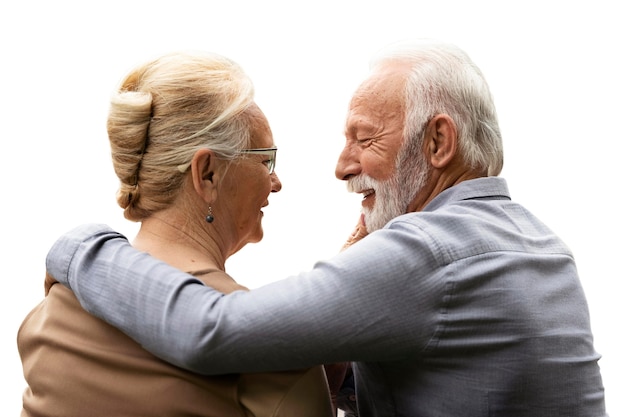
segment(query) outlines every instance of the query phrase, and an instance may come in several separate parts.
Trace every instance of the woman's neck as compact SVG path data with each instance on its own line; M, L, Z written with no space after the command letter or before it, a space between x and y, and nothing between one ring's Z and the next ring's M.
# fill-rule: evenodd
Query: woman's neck
M138 249L144 251L161 260L175 267L185 271L191 271L212 268L225 270L226 257L217 240L202 224L195 227L175 216L163 213L158 213L144 220L133 242L133 246Z

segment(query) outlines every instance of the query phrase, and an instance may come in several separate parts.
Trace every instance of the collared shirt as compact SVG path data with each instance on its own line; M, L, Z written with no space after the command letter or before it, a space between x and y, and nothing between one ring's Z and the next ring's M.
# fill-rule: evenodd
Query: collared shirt
M182 367L209 374L295 369L323 363L353 361L359 416L461 416L604 417L604 393L590 326L588 309L571 251L556 235L526 209L511 200L504 179L488 177L463 182L442 192L421 212L402 215L333 258L318 262L312 270L249 291L224 295L205 286L196 279L133 249L124 237L101 225L82 226L58 239L47 257L48 272L73 290L87 310L120 328L151 352Z

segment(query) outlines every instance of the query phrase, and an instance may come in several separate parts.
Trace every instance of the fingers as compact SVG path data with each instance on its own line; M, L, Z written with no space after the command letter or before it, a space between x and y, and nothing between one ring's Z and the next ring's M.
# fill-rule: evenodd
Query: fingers
M363 238L368 235L367 229L365 225L364 216L362 213L358 222L352 233L347 240L343 246L342 251L351 246L355 243L359 241Z
M46 272L45 280L44 285L45 295L47 296L50 290L50 289L54 284L58 283L57 280L48 273Z

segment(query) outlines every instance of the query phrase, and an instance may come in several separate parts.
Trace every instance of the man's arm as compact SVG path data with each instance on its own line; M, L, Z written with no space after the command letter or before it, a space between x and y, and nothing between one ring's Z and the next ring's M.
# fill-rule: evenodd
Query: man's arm
M385 244L373 236L384 237L384 233L377 232L328 261L320 262L311 271L246 292L240 291L225 295L205 286L195 278L132 248L123 236L105 226L82 226L60 238L50 251L47 260L48 273L73 290L86 310L117 327L157 356L184 368L207 374L268 371L302 368L318 364L357 360L377 360L398 358L415 349L415 343L429 338L431 333L416 334L415 321L422 308L429 309L429 304L411 297L429 297L424 293L407 289L409 267L401 262L404 257L418 263L415 252L411 257L396 256L402 245L383 239Z

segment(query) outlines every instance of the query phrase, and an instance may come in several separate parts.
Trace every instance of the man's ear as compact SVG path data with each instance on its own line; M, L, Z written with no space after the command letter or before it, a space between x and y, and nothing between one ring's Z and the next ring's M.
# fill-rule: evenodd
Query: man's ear
M457 153L458 139L456 124L451 117L445 114L438 114L431 119L427 125L425 138L426 156L430 163L435 168L443 168L447 166Z
M199 149L193 156L190 167L194 189L198 195L202 198L209 204L215 200L217 192L217 184L219 176L217 173L217 159L214 152L209 149Z

